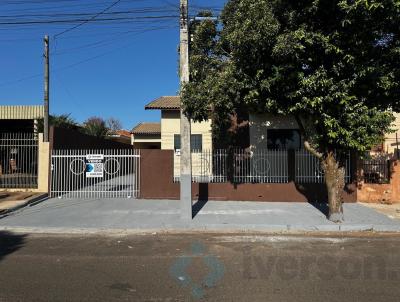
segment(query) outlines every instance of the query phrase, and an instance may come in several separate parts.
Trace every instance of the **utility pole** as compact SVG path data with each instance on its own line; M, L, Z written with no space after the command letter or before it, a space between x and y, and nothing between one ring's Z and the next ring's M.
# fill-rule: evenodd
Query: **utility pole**
M44 40L44 44L45 48L44 53L44 85L44 142L49 142L49 36L45 34Z
M181 218L188 221L192 219L192 178L191 147L191 126L190 119L184 114L182 103L181 104L180 131L181 142L180 161L180 192L181 214ZM182 88L184 84L189 82L189 35L188 0L180 0L180 73L181 95L182 93Z

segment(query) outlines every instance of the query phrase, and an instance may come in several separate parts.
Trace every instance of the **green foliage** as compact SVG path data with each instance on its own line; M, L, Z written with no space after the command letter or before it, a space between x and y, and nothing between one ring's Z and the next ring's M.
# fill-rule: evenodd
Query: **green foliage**
M185 111L196 120L205 120L212 111L215 129L225 129L232 115L245 108L250 112L269 112L295 116L303 125L304 135L319 152L325 153L334 149L364 152L380 141L385 132L389 132L394 119L391 110L400 111L400 1L394 0L229 0L221 16L222 25L209 21L192 23L191 72L191 82L184 87L182 95Z
M97 117L89 117L83 124L84 133L94 136L99 137L105 137L107 134L109 130L106 125L106 123L103 118Z
M70 114L62 114L60 115L51 115L49 119L49 122L51 126L70 129L78 129L79 127L78 123L72 118Z
M60 115L50 115L49 118L49 125L55 127L68 129L79 130L80 128L79 124L72 118L70 114L62 114ZM38 128L39 132L43 132L43 119L42 119L38 121Z

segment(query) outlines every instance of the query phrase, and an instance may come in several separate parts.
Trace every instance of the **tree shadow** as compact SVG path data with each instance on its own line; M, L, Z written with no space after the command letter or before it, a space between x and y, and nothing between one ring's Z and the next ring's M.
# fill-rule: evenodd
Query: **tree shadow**
M196 203L192 206L192 218L194 218L206 204L207 203L209 198L208 189L208 183L199 183L199 190L198 199Z
M329 211L329 207L327 201L328 199L326 187L322 184L316 184L312 183L308 184L295 183L295 186L298 192L300 192L306 199L308 203L318 210L327 217L328 217Z
M306 199L308 203L318 210L328 218L329 213L328 196L326 186L323 184L311 183L305 184L295 183L296 190L302 194ZM356 184L349 183L344 186L343 193L350 195L354 193L356 189Z
M329 208L328 203L309 202L309 204L310 204L318 210L328 218L329 212Z
M0 262L5 257L10 254L18 250L24 246L26 239L27 235L23 234L22 235L18 234L16 234L6 231L0 231Z

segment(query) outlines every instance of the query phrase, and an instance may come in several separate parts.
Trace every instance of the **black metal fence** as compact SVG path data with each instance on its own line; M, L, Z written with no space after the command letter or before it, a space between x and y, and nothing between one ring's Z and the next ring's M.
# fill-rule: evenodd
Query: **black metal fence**
M33 133L0 133L0 188L37 188L38 184L38 137Z
M378 159L364 159L362 163L363 175L363 179L365 183L371 183L382 184L390 182L390 161L385 158L380 158Z

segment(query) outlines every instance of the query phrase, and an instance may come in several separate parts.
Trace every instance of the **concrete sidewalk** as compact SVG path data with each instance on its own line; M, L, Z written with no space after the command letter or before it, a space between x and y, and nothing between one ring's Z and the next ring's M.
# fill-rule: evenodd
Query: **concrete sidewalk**
M394 219L400 221L400 203L390 204L369 203L361 203L362 205L375 210L378 212L383 214L387 216L392 219Z
M0 193L0 218L4 215L24 207L30 204L47 198L47 193L20 192L8 192L4 191Z
M132 232L162 232L169 231L173 232L192 231L225 231L296 232L309 232L313 231L326 232L353 231L400 232L400 221L391 219L386 216L359 204L344 204L345 222L341 224L335 224L327 220L324 214L310 203L280 203L208 201L200 210L191 223L185 223L180 219L179 210L179 201L159 200L114 199L100 200L77 200L49 199L49 200L13 213L9 216L0 219L0 229L19 231L47 233L63 233Z

